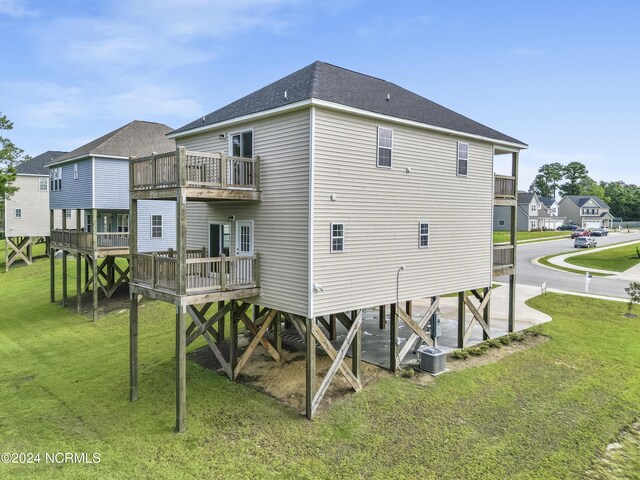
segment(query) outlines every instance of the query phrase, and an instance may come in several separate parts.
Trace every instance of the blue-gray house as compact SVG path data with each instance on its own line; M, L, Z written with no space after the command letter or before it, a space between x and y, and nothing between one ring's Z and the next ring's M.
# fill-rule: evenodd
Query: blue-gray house
M119 286L126 284L129 278L129 158L153 151L163 152L175 148L175 143L164 136L173 129L165 125L151 122L134 121L63 155L47 165L49 169L49 201L52 254L61 250L63 273L63 306L67 301L66 271L68 254L75 255L77 262L76 288L78 292L93 290L94 320L97 313L98 291L102 290L108 299ZM139 204L137 220L139 239L138 251L166 251L175 249L175 201L149 202ZM54 301L55 255L51 255L51 301ZM54 228L55 210L62 210L62 228ZM77 295L77 307L81 311L81 295ZM82 280L82 263L84 259L85 274ZM72 211L75 218L72 224Z

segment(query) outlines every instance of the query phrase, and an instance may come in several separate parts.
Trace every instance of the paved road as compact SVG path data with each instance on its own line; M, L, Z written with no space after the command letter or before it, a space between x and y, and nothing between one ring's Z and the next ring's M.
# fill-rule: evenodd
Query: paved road
M519 244L517 248L517 283L527 285L534 285L539 286L545 281L548 288L553 288L570 291L584 292L585 283L584 274L575 274L534 265L531 261L535 258L554 254L569 253L575 251L573 247L573 240L567 239L560 239L551 241L537 242L525 244ZM616 297L629 298L623 289L629 285L629 281L594 276L589 285L589 293ZM599 246L636 240L640 240L640 231L631 232L633 233L612 233L606 237L596 237ZM508 277L499 277L496 281L508 281Z

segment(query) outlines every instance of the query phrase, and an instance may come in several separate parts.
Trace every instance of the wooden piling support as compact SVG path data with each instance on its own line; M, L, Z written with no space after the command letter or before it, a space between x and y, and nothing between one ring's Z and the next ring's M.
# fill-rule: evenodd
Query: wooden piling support
M379 308L379 329L383 331L386 327L386 305L380 305Z
M458 327L457 344L458 348L464 348L465 322L465 302L464 300L465 296L465 292L458 292Z
M282 352L282 316L280 312L277 312L273 324L273 332L276 352L277 351L281 356Z
M238 308L235 300L230 300L231 304L230 317L230 330L229 334L230 336L229 340L230 344L230 353L229 364L231 369L232 375L231 380L235 380L234 373L237 365L238 359L238 320L236 317Z
M130 293L130 401L132 402L138 400L138 301L136 293Z
M398 346L397 342L398 334L398 323L397 308L397 304L393 303L390 307L390 335L389 339L390 343L390 365L389 370L394 373L398 367Z
M50 249L50 302L55 304L55 249ZM54 227L54 210L50 210L50 231L53 231Z
M309 420L313 417L315 410L313 407L313 400L315 396L316 356L316 340L312 333L315 322L315 318L306 318L306 330L305 334L306 346L306 416Z
M515 328L516 290L516 277L515 273L509 276L509 297L508 320L508 332L514 332Z
M225 338L225 321L226 315L219 320L217 328L217 343L223 342ZM225 302L223 301L218 301L217 304L218 311L222 310L225 306Z
M483 315L483 319L488 328L490 328L490 304L491 302L489 298L482 313ZM490 287L486 287L483 291L484 297L485 298L490 295ZM483 329L483 340L485 341L490 339L489 333Z
M351 345L352 361L352 372L358 381L362 380L361 379L361 364L362 342L362 333L361 322L360 322L353 340ZM353 310L351 313L351 319L352 325L358 321L358 317L362 315L362 310Z
M184 432L186 428L186 336L185 313L185 308L180 305L176 305L176 432Z

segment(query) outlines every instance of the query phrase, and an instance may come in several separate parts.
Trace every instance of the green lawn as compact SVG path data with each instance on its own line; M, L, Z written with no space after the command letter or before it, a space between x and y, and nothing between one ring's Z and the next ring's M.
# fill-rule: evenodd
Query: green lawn
M48 302L48 262L40 259L33 267L17 268L0 275L1 308L0 327L0 452L99 452L102 458L98 465L0 465L0 478L272 478L476 478L581 478L619 432L640 418L640 321L622 318L626 304L550 294L531 300L531 305L552 315L555 320L542 328L551 339L540 346L508 356L500 362L444 375L425 387L401 378L384 379L330 406L311 423L271 398L187 361L188 432L174 435L174 310L170 305L151 301L140 308L140 401L128 403L128 311L113 311L95 323ZM632 448L619 467L632 479L639 451Z
M640 260L637 255L636 248L640 246L640 242L635 244L603 250L596 250L591 253L567 258L565 262L582 267L613 271L622 272L640 263Z
M543 231L541 232L517 232L516 237L517 241L530 240L543 240L548 239L551 237L561 237L570 238L570 232L562 231ZM500 231L493 231L493 243L508 243L510 240L510 232Z

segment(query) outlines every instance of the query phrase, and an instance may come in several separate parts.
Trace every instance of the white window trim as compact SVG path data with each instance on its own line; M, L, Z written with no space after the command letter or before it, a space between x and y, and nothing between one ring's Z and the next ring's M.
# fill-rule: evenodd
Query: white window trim
M418 231L419 235L418 240L418 247L421 248L429 248L430 244L430 223L425 221L420 221ZM422 225L426 225L425 224L427 225L427 234L422 234ZM422 245L422 241L423 236L426 236L427 241L427 245Z
M17 219L21 219L23 218L22 213L22 208L15 208L14 215L15 218Z
M164 236L164 222L163 215L161 214L151 214L150 217L150 238L153 239L162 239ZM161 229L161 235L159 236L153 236L153 231L154 227L153 222L154 217L160 217L161 221L160 227Z
M467 177L469 169L469 143L463 142L457 142L456 157L456 175L460 177ZM460 152L460 145L466 145L467 149L467 154L466 159L461 159L466 161L466 173L464 174L460 173L460 159L461 161Z
M228 155L231 156L233 155L233 145L232 141L234 135L242 135L242 133L252 132L252 157L249 158L255 158L256 155L255 150L255 135L254 128L247 128L249 129L244 129L228 133Z
M376 133L377 134L376 139L376 167L381 168L391 169L393 165L393 144L394 130L390 128L378 126ZM389 148L390 152L390 165L380 165L380 130L382 129L387 130L391 132L391 147L381 147L384 148Z
M330 225L330 253L345 253L345 224L342 222L332 222ZM333 240L338 238L342 238L342 250L335 250L333 247ZM342 225L342 236L338 236L334 237L334 225Z
M39 182L38 191L43 192L45 192L49 190L49 179L44 177L40 177L39 180ZM44 184L45 188L42 188L43 183L42 182L44 179Z
M73 176L74 180L77 180L79 176L79 172L78 165L76 162L74 165L74 169Z

